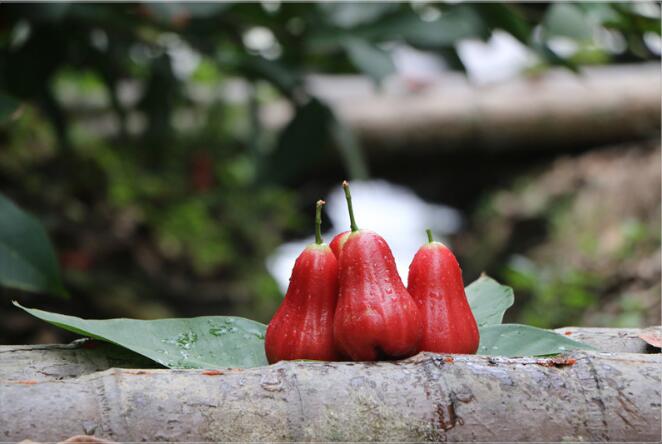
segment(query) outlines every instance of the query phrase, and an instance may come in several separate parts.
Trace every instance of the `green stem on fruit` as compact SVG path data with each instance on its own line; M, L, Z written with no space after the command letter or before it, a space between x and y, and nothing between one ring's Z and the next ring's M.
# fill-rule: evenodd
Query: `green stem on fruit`
M323 242L321 234L321 210L323 206L327 203L323 200L319 200L316 202L315 225L315 241L317 245L321 245Z
M359 230L355 220L352 203L351 195L349 187L349 183L345 180L342 184L344 190L348 208L350 219L350 227L352 232L355 232Z
M428 242L430 243L434 242L433 235L431 229L426 229L427 236L428 238Z

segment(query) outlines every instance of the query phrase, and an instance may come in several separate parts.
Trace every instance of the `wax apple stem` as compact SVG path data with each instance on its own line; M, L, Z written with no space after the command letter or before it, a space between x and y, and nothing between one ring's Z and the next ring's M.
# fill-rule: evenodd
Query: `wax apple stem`
M321 234L321 210L323 206L327 203L323 200L319 200L316 202L315 225L315 243L320 246L323 242Z
M359 229L356 223L354 215L351 195L348 181L343 181L342 185L344 190L348 208L350 219L350 227L352 232L358 231Z

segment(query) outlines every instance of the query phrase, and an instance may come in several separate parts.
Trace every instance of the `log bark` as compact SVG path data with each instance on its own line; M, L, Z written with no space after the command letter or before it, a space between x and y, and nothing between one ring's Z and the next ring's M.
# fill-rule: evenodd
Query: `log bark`
M0 346L0 381L11 381L22 380L37 381L56 380L76 377L116 367L121 368L164 368L153 361L138 354L109 343L95 341L82 340L67 344L6 346Z
M0 348L0 441L55 441L84 433L116 441L442 441L656 441L660 440L660 374L662 354L629 353L633 351L656 351L638 337L642 330L564 328L557 331L611 352L577 352L550 359L522 358L514 359L478 356L422 354L401 362L361 363L285 362L262 368L219 371L109 368L154 366L151 361L112 345L82 343L48 346L5 346Z
M0 429L6 442L27 439L48 441L65 439L77 434L91 434L116 441L510 441L660 441L660 365L662 361L660 354L609 354L584 351L550 359L521 358L512 359L462 355L446 356L424 353L405 361L372 363L284 362L268 367L219 371L183 370L112 369L62 380L0 382Z

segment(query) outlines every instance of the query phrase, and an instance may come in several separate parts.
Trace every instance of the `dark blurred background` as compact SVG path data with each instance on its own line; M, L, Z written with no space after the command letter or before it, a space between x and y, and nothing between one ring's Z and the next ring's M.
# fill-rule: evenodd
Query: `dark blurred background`
M458 209L463 224L446 237L462 264L466 283L484 271L515 289L516 303L506 319L546 327L577 325L633 327L660 323L660 3L293 3L0 4L0 191L44 223L55 247L70 299L0 288L0 343L62 342L73 337L36 321L9 304L13 298L28 306L90 318L127 317L141 318L233 314L268 322L282 295L265 262L280 245L312 234L312 203L347 178L357 181L379 179L406 187L426 202Z

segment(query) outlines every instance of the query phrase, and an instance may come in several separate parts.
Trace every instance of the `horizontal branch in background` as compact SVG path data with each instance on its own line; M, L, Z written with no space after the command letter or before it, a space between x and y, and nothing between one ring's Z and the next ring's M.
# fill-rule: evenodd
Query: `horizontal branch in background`
M526 77L508 82L483 86L472 85L461 75L445 74L417 93L378 92L365 78L322 77L312 82L312 90L332 105L342 119L354 128L369 154L384 154L390 152L406 155L429 152L452 152L461 149L508 151L524 150L531 151L564 149L659 137L661 96L659 63L588 68L577 74L561 69L554 69L534 77ZM271 127L281 127L289 117L286 105L280 104L266 109L265 116Z
M360 76L315 75L308 78L310 92L329 103L341 119L353 128L370 155L436 153L471 149L480 151L555 150L586 147L659 137L661 94L659 62L586 68L578 74L562 69L552 69L537 75L491 85L472 85L463 74L445 72L415 92L407 92L403 85L407 79L397 78L378 90L368 78ZM109 113L102 94L70 94L62 97L68 112L97 134L116 134L118 130L116 119ZM191 85L190 98L194 106L207 106L215 102L248 103L247 84L239 78L212 87L205 85ZM281 129L293 117L290 104L280 101L265 105L261 111L261 119L268 128ZM139 100L142 87L138 82L127 81L122 83L124 106L129 107ZM130 133L144 130L144 119L134 112L128 112ZM182 125L189 126L200 120L194 112L182 110Z
M660 354L577 352L554 358L503 358L479 356L422 354L401 362L363 363L286 362L266 367L218 371L190 370L114 369L95 371L122 361L116 355L103 362L104 351L60 346L16 347L0 348L0 428L3 440L57 440L80 434L91 434L116 441L167 440L173 441L382 440L417 441L427 440L476 441L656 441L660 439ZM65 375L62 366L69 361L73 367ZM23 377L14 362L26 367ZM87 365L84 356L94 356Z

